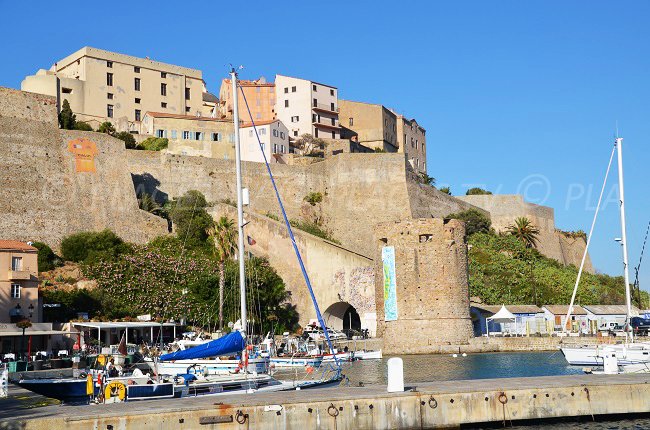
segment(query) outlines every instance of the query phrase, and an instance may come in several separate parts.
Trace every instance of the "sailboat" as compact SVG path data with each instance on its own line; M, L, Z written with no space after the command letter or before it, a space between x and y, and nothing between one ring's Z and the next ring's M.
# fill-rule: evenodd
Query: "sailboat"
M572 295L571 302L566 315L565 327L570 324L570 318L589 246L609 173L615 152L617 156L618 166L618 179L620 206L621 240L624 271L626 306L627 308L625 329L626 331L626 343L617 345L595 346L562 347L561 351L568 363L572 365L597 366L604 366L606 357L613 355L619 365L634 365L650 362L650 343L642 342L634 343L634 335L630 323L633 316L631 301L631 295L629 278L627 240L625 208L622 147L623 139L616 137L615 141L594 217Z

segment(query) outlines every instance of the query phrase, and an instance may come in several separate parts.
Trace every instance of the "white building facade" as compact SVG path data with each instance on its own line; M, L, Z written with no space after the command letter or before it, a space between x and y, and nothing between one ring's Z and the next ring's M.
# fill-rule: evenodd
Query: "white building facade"
M280 75L276 75L275 86L276 93L275 110L278 119L286 125L290 133L290 137L295 139L304 134L310 134L315 137L330 139L340 139L341 131L339 123L338 91L336 87L307 80Z
M289 131L285 125L279 120L275 120L255 124L258 132L264 154L270 163L275 162L273 154L285 154L289 153ZM264 157L261 150L252 124L244 124L240 129L240 140L241 156L243 161L264 162Z

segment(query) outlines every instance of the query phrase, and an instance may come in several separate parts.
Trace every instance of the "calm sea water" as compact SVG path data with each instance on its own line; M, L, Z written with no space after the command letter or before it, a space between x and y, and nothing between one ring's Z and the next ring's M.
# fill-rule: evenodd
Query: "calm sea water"
M401 356L404 363L405 384L415 384L420 382L515 377L565 375L582 373L581 367L569 366L559 352L500 353L471 354L466 356L436 355ZM627 429L650 429L650 418L644 417L639 419L600 420L594 423L589 419L573 419L520 426L506 426L510 428L524 430L538 430L561 429L584 430ZM386 365L388 357L382 360L362 361L346 364L344 372L353 386L361 382L368 384L386 384ZM503 428L502 423L497 423L489 428ZM465 427L478 429L483 427Z

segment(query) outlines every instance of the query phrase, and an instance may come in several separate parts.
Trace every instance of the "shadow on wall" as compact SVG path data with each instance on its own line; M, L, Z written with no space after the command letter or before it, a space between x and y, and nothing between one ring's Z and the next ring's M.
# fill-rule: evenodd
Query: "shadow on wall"
M168 194L159 189L161 182L149 173L145 173L141 174L131 174L136 194L139 198L143 194L149 194L155 202L162 206L167 202L169 198Z

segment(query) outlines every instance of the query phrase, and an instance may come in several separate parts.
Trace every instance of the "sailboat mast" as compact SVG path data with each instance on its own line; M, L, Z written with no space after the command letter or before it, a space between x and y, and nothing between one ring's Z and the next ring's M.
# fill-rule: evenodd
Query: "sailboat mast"
M246 296L245 273L244 250L244 232L243 209L242 175L241 166L241 156L239 126L238 99L237 80L237 72L233 67L230 73L231 77L233 106L233 113L235 146L236 180L238 223L238 251L239 273L239 278L241 302L241 321L242 333L246 338L247 330L247 315Z
M627 312L627 324L629 325L631 321L631 296L629 278L628 259L626 225L624 191L624 183L622 149L622 138L616 138L616 142L618 159L618 177L619 187L620 209L621 231L621 242L623 253L625 288ZM633 333L629 333L632 337Z

